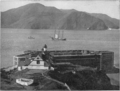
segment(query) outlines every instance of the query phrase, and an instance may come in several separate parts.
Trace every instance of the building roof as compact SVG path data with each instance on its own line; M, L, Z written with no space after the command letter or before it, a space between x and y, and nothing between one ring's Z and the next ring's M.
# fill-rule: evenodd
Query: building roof
M26 54L15 55L18 57L25 57L30 55L30 53L26 53Z

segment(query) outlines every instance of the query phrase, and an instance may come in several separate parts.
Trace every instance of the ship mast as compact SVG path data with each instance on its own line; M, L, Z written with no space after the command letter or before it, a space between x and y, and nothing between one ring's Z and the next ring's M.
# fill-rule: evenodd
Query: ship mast
M60 38L60 30L58 30L58 38Z
M55 26L54 38L55 38L56 32L56 28Z
M64 31L62 29L62 40L63 38Z

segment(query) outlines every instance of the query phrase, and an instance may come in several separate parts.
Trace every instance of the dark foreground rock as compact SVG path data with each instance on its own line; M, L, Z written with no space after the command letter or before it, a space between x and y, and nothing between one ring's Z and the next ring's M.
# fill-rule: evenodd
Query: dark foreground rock
M1 79L0 83L1 85L0 89L5 90L64 90L68 89L64 86L56 82L51 79L47 78L46 77L42 75L42 73L27 74L28 70L29 71L28 69L23 71L18 72L17 70L11 71L6 72L5 70L1 70ZM34 79L34 83L29 86L23 86L19 84L16 83L16 79L19 78L21 77Z
M28 74L26 73L30 70L26 69L28 70L21 71L19 72L16 70L6 72L5 70L1 70L0 75L1 73L1 80L0 82L1 86L0 88L3 90L69 90L64 84L66 83L71 90L114 90L112 89L117 90L120 88L117 86L112 86L108 77L105 73L101 71L96 71L98 72L87 70L74 72L70 71L65 73L59 73L61 72L54 70L56 71L45 71L44 73L40 73ZM32 85L28 86L23 86L16 83L16 79L21 77L34 79L34 83Z
M55 71L49 72L49 74L52 78L56 79L65 83L67 83L67 84L71 89L76 90L108 90L119 89L119 87L117 86L113 86L111 85L109 77L104 73L106 72L98 71L96 72L88 70L83 70L85 71L81 71L74 73L75 72L70 72L63 74L62 74L57 71Z

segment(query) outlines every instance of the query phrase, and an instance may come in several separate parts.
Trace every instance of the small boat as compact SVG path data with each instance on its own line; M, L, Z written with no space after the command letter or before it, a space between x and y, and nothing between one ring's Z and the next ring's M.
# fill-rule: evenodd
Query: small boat
M35 39L35 38L31 36L29 37L27 38L29 39Z
M66 41L66 38L56 38L52 37L52 40L57 40Z
M19 83L17 84L28 86L32 84L34 80L32 79L20 78L18 79L16 79L16 83Z

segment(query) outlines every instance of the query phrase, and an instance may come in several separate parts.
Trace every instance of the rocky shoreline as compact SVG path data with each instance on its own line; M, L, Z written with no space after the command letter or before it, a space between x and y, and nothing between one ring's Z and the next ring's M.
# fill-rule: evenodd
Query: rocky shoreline
M17 71L17 69L12 70L8 71L5 71L5 69L1 69L0 73L1 75L1 90L119 90L119 86L115 86L111 85L110 80L110 79L106 74L105 72L101 71L95 71L86 69L81 71L70 71L62 73L61 73L57 70L49 71L51 70L38 70L38 72L34 73L32 73L36 71L34 70L32 71L28 69L26 69L22 71ZM16 79L21 77L34 79L34 83L32 85L28 86L23 86L16 83Z

